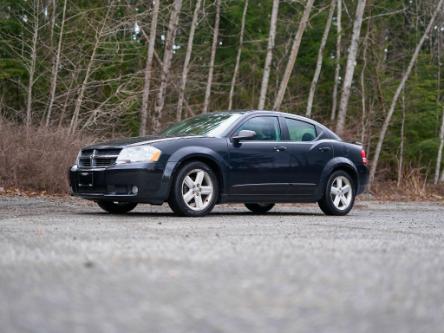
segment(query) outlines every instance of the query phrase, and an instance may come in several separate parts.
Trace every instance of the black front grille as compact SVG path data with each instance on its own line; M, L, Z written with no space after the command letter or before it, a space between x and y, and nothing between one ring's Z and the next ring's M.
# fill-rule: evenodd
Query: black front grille
M95 161L95 165L98 167L108 166L111 165L115 163L117 157L113 158L102 158L96 157Z
M121 149L119 148L110 148L106 149L96 149L95 151L97 156L112 156L112 155L116 156L120 153Z
M88 149L82 150L79 159L79 168L101 168L109 166L114 165L117 158L121 150L120 148L109 148L105 149Z
M79 166L82 167L87 167L87 168L91 167L91 161L89 157L80 157L79 160Z

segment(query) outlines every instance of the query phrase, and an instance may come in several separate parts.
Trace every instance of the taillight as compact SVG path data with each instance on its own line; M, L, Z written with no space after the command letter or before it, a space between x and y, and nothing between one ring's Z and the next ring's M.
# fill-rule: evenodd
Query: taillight
M365 150L361 150L361 156L363 164L366 165L368 164L368 161L367 156Z

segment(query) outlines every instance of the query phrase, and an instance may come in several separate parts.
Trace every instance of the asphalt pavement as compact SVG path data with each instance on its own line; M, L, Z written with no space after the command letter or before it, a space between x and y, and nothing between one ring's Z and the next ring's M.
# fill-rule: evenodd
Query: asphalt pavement
M325 217L315 205L278 205L268 215L253 215L240 205L217 207L212 215L199 219L174 217L167 207L139 206L134 213L123 216L114 216L104 213L93 204L70 198L29 198L0 196L0 332L95 332L125 333L130 332L244 333L261 332L444 332L444 205L437 203L382 203L360 200L350 215L345 217Z

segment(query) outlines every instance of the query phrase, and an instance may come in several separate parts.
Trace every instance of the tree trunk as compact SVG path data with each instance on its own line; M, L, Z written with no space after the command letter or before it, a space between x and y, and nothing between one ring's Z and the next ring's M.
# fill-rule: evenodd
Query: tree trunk
M71 79L67 90L65 94L65 98L62 109L61 108L58 124L58 129L62 128L65 117L66 111L67 110L70 99L71 92L74 85L77 81L80 73L80 68L77 68L72 71L71 75Z
M440 173L442 162L442 156L444 145L444 108L441 113L441 125L439 137L440 142L437 154L436 164L435 169L434 184L437 185L440 180ZM441 103L441 36L437 36L437 48L438 66L437 89L437 104L440 105Z
M248 7L248 0L244 0L244 5L242 17L240 34L239 41L238 51L237 53L235 66L232 79L231 82L229 97L228 109L231 110L232 108L234 92L235 87L240 64L241 53L243 45L246 16L246 15Z
M308 23L310 14L313 6L314 0L307 0L304 11L303 15L299 24L298 30L294 38L292 47L288 62L281 82L275 100L273 109L277 111L280 109L288 84L289 80L295 64L304 32Z
M37 51L37 46L39 27L39 0L36 0L34 5L33 22L33 33L31 51L31 60L28 73L29 74L28 83L27 95L26 110L26 127L29 128L32 123L32 102L34 79L35 71L36 67Z
M180 87L179 88L179 93L177 109L176 114L176 118L179 122L182 118L182 113L184 101L186 84L187 84L187 79L189 71L191 57L193 46L194 37L196 28L198 24L198 17L202 1L203 0L197 0L194 11L190 31L185 58L183 68Z
M366 125L367 112L366 89L365 73L367 68L367 60L368 42L370 31L370 21L369 21L366 34L363 43L363 64L360 76L361 96L361 105L362 109L361 118L361 139L360 141L365 149L366 130L367 126Z
M46 119L46 126L48 126L51 118L52 110L54 102L57 83L58 75L58 71L60 62L62 42L65 20L67 1L68 0L64 0L64 4L63 8L61 25L58 43L52 70L51 80L50 87L50 95ZM55 1L54 4L55 7Z
M400 144L400 152L398 169L397 186L399 188L401 184L402 180L403 173L404 159L405 136L405 105L405 90L404 88L402 95L402 118L401 123Z
M189 115L194 116L195 116L195 114L189 105L186 98L184 98L184 106ZM156 51L154 51L154 58L160 67L162 67L162 61ZM175 82L174 80L170 82L172 87L175 89L176 93L180 92L179 91L179 87Z
M365 142L366 132L366 116L367 111L366 108L366 104L365 77L365 67L364 67L361 72L360 78L361 92L361 110L362 108L361 117L361 138L360 142L363 143Z
M273 3L271 18L270 27L266 57L264 67L262 80L259 101L258 107L259 111L264 109L267 95L268 85L270 73L270 70L275 42L277 22L278 11L279 7L279 0L274 0Z
M374 181L380 155L387 131L390 124L391 119L395 111L396 106L401 93L404 88L407 81L411 73L416 62L422 47L430 32L432 28L437 16L441 10L444 0L440 0L426 29L424 33L413 54L407 69L403 76L399 85L392 100L390 108L385 119L381 130L376 148L374 155L370 172L370 184Z
M149 42L147 50L147 57L144 74L144 86L143 90L142 103L140 111L140 118L139 135L143 137L146 133L148 114L148 106L150 91L152 71L153 56L154 54L156 37L158 16L160 4L160 0L158 0L153 2L153 7L150 28Z
M76 100L75 105L74 111L71 120L69 128L69 133L73 134L77 130L78 124L78 120L85 93L89 80L95 60L97 50L100 44L100 40L102 36L108 17L111 6L109 6L106 15L104 19L101 27L97 32L96 30L95 40L92 52L88 62L84 78L80 87L79 95Z
M53 44L54 34L54 30L56 19L56 15L57 9L56 0L51 0L51 6L52 8L50 29L50 45L52 49L54 44L54 42Z
M342 32L342 0L338 0L337 7L337 30L336 53L336 65L333 91L332 100L331 121L334 121L336 117L337 104L339 83L341 67L341 54Z
M436 185L440 181L439 177L441 168L444 145L444 110L443 108L442 115L440 133L440 137L439 135L440 142L438 150L436 164L434 182ZM443 174L444 176L444 172L443 170Z
M312 81L310 88L306 112L306 117L310 117L312 113L313 102L315 94L316 89L322 68L323 61L324 51L328 38L329 33L331 28L332 21L335 10L336 4L336 0L332 0L331 2L329 15L327 21L324 32L322 38L318 54L315 72Z
M213 35L213 39L210 59L208 79L206 89L203 109L203 113L207 113L209 105L212 85L214 68L215 58L218 41L220 14L221 0L216 0L216 14Z
M442 183L444 182L444 169L441 173L441 176L439 182Z
M164 106L165 102L166 92L169 76L173 54L173 48L175 40L178 25L179 21L179 16L181 9L182 4L182 0L175 0L171 13L169 21L168 30L166 38L164 54L162 63L162 67L159 90L157 95L157 99L155 107L155 111L153 119L153 131L156 133L160 131L161 125L161 120Z
M351 87L355 69L356 65L357 53L358 55L359 42L364 13L366 4L366 0L358 0L351 42L349 50L345 74L342 90L341 100L339 105L338 118L336 129L338 135L342 135L344 131L345 124L348 105L351 91Z
M3 106L4 94L2 93L0 97L0 131L3 123Z

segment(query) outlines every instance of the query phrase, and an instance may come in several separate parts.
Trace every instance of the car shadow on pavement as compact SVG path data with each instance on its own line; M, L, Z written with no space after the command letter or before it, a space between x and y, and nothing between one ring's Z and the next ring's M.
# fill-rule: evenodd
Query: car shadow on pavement
M269 212L265 214L258 214L250 212L242 212L238 211L226 212L212 212L206 216L195 219L201 219L210 217L215 216L258 216L262 217L271 216L275 217L278 216L326 216L322 213L306 212L297 211L291 212L287 211L283 212ZM171 212L132 212L125 214L117 215L112 215L108 213L99 211L97 212L79 212L80 215L101 216L119 216L127 218L153 217L167 217L180 219L189 218L191 217L184 217L178 216Z

